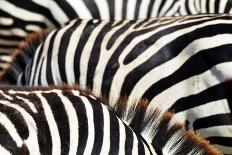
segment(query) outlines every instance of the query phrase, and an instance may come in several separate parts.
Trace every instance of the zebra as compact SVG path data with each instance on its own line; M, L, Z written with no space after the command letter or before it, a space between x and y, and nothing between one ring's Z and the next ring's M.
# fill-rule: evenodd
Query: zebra
M14 0L1 0L0 5L0 70L7 68L12 60L12 54L15 50L28 34L46 29L51 30L58 28L71 20L76 18L83 19L121 20L126 19L132 20L135 19L142 19L154 17L173 16L178 16L205 13L231 13L231 6L232 0L160 0L75 0L22 0L18 1Z
M190 132L185 131L182 124L170 124L172 114L168 113L162 115L156 110L149 117L145 117L143 107L147 105L145 101L138 101L141 105L137 107L137 115L132 116L134 121L128 126L118 115L124 111L121 108L125 106L124 100L118 104L118 111L113 111L106 106L100 99L93 96L90 92L82 90L77 86L41 87L34 88L28 87L21 87L23 88L1 86L0 93L0 147L0 153L5 155L12 154L31 154L35 155L40 154L68 154L72 155L77 154L129 154L154 154L189 154L193 155L206 154L219 155L220 153L207 142Z
M64 27L57 30L52 31L36 50L33 58L26 68L25 72L20 74L18 81L18 85L27 85L34 86L66 83L70 84L77 83L83 88L87 87L92 90L94 95L99 96L104 95L108 98L110 107L114 109L117 102L120 97L124 96L128 97L128 104L126 111L129 115L134 113L130 110L137 104L133 101L142 98L148 99L149 105L145 113L148 114L158 107L161 109L161 113L165 111L170 111L176 113L173 119L181 121L187 121L188 127L209 141L216 147L225 154L231 154L232 121L231 116L231 85L230 81L232 76L231 65L232 56L230 52L232 42L231 36L232 16L223 14L221 15L202 15L179 17L167 17L158 19L154 19L134 21L109 21L111 22L96 20L74 20ZM132 120L122 117L128 122Z

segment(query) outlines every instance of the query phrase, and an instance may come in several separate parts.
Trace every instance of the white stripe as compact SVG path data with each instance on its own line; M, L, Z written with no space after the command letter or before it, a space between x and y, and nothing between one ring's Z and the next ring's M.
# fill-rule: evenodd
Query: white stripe
M132 132L133 134L133 142L132 155L138 155L138 138L134 132Z
M147 14L149 10L147 9L149 9L149 5L151 0L142 0L140 7L139 13L139 17L138 15L139 19L143 19L147 17Z
M52 51L51 69L52 73L52 77L54 81L54 83L62 83L62 82L59 69L59 65L63 65L58 63L58 57L59 49L61 42L61 40L63 36L67 29L68 29L74 25L76 21L74 20L71 22L66 26L59 30L55 38Z
M93 147L94 143L95 132L94 127L94 123L95 123L94 121L93 110L91 105L87 99L86 97L80 96L80 97L84 104L86 109L86 113L88 120L88 136L86 145L83 155L90 155L92 152Z
M44 22L50 26L50 27L54 28L54 26L47 18L40 14L35 13L30 11L25 10L14 5L4 0L5 1L1 1L1 5L0 9L7 12L8 13L13 16L26 21L33 21Z
M104 26L105 26L106 22L100 22L102 23L95 27L95 28L90 35L82 51L82 53L80 59L80 76L79 83L82 88L85 88L86 84L87 74L88 70L88 66L90 55L93 49L93 47L95 44L96 39L98 36L98 35Z
M130 20L135 19L135 15L134 17L135 14L135 11L139 11L134 9L136 8L136 1L134 0L128 0L127 2L127 6L126 19Z
M76 12L80 19L91 19L93 18L89 10L84 3L83 0L75 0L77 1L71 0L66 0L72 7Z
M70 21L70 20L62 9L58 6L56 2L52 0L53 1L48 1L50 2L49 7L49 9L53 16L56 20L56 21L60 23L60 25L64 25L66 22Z
M104 71L109 60L112 55L115 51L118 46L120 46L120 45L125 38L130 33L134 30L133 28L135 24L134 24L129 28L120 36L118 38L114 43L112 47L108 50L106 49L107 43L108 45L109 40L116 31L120 29L128 23L126 20L125 22L116 27L112 28L111 31L106 34L102 43L101 47L101 51L99 56L99 60L97 65L96 68L94 75L93 84L93 93L97 96L101 95L101 89L103 77ZM86 59L86 56L81 59ZM84 71L80 71L81 73ZM82 67L84 66L83 64Z
M201 13L207 13L206 7L207 5L206 6L207 0L201 0Z
M36 65L37 61L39 52L40 54L41 46L43 45L39 45L35 52L32 65L30 78L29 83L29 85L32 85L33 83L33 79L36 73L35 74L37 63ZM48 38L50 35L47 37Z
M217 144L212 145L217 148L219 150L224 154L232 154L232 147L230 146L224 146Z
M200 12L200 1L202 0L195 0L195 5L198 12L199 14Z
M23 144L23 142L17 131L17 130L14 125L8 118L4 113L0 112L0 124L2 124L9 134L16 144L18 148L19 147L20 148Z
M15 97L24 101L22 102L25 102L30 108L34 113L38 113L37 109L36 109L34 104L29 100L25 98L18 96Z
M117 154L121 155L124 155L125 153L125 137L126 139L125 127L121 120L119 119L118 118L119 128L119 135L120 133L119 138L119 145L118 143L119 147L119 153Z
M98 10L100 14L100 19L106 20L110 20L110 14L107 1L105 0L95 0Z
M159 16L159 12L158 11L161 4L161 1L163 0L155 0L155 1L152 8L151 17L158 17Z
M215 6L216 0L210 0L209 5L209 13L215 13Z
M200 129L196 131L196 132L202 136L203 138L214 137L228 137L232 138L232 125L219 125L221 126L216 126Z
M0 58L0 60L7 62L12 62L12 56L1 55Z
M114 106L119 97L120 91L125 78L129 73L129 72L146 61L163 47L168 43L166 42L170 42L183 35L191 32L197 29L208 26L208 25L212 25L220 23L225 23L223 24L231 23L231 21L221 20L213 20L215 21L210 21L202 23L203 24L196 25L178 30L170 34L166 35L162 37L158 40L151 46L147 49L134 60L128 64L124 66L123 62L128 54L134 46L132 45L137 45L136 39L135 39L127 46L119 57L118 61L120 66L115 75L113 79L109 96L111 105L109 106ZM153 77L148 79L149 83L149 84L153 84L156 80L159 80L163 73L164 74L169 73L168 70L173 71L176 69L169 69L176 66L176 63L179 64L179 63L175 62L173 66L168 67L163 70L157 74L149 74ZM132 94L131 92L131 94L128 101L128 107L129 109L135 99L133 97L131 101ZM135 88L136 94L143 93L142 89L140 88L146 89L146 87L140 87L136 89ZM188 55L183 54L184 58L178 57L179 61L185 58L185 57L188 58ZM228 38L223 38L222 42L223 41L226 40L232 37L228 36ZM154 70L162 68L160 66L155 68L154 69ZM138 42L142 40L140 35ZM171 59L168 63L168 64L173 61ZM139 97L143 95L141 94L140 96L136 95L136 97ZM220 40L215 41L221 43ZM146 83L142 85L148 85L146 81ZM172 27L172 24L168 25ZM155 34L156 31L152 32ZM150 82L153 81L155 78L154 82Z
M52 144L52 155L57 155L61 153L61 141L57 125L55 119L53 115L52 110L47 101L41 94L39 91L34 91L34 92L41 101L41 102L44 112L49 128L50 134L51 134Z
M165 90L158 95L154 97L151 101L152 104L149 104L148 109L152 106L159 107L160 110L165 111L174 103L180 98L188 96L194 94L196 94L207 89L208 88L232 78L232 67L231 69L232 62L228 62L226 63L218 64L205 72L199 75L193 76L181 82L176 84ZM223 75L217 75L219 71ZM194 82L198 81L197 82L197 83Z
M103 132L104 130L103 135L103 141L102 145L101 152L100 154L102 155L109 154L110 146L111 146L110 141L110 125L111 121L110 123L109 113L109 109L106 108L106 106L102 106L103 113L104 119L104 123L103 128L104 126Z
M6 26L11 25L12 25L14 21L12 20L14 19L4 17L0 17L0 25L8 25Z
M74 58L76 51L76 49L79 43L80 39L84 29L85 28L88 21L87 20L83 20L79 26L73 32L70 38L70 41L67 48L65 59L65 70L67 79L67 83L71 84L74 83L75 83L74 65Z
M60 25L62 25L67 22L69 21L69 19L65 13L66 12L63 12L62 8L60 8L56 2L52 0L53 1L41 0L31 0L35 3L44 7L48 9L56 20L56 21L60 23Z
M0 39L0 44L5 45L19 45L20 41L16 40L10 40Z
M226 114L231 113L228 103L226 99L221 100L215 101L214 101L207 103L204 104L187 110L179 112L180 113L175 114L173 118L172 117L172 121L177 122L184 122L187 118L190 123L189 126L191 128L193 128L193 123L195 120L210 116L220 114ZM218 108L215 108L216 107Z
M36 25L26 25L25 29L26 27L26 30L31 31L41 31L42 30L41 27L40 27Z
M70 147L69 151L69 155L71 155L76 154L78 145L79 134L79 130L78 128L79 126L76 111L73 105L74 104L70 102L69 99L62 94L61 90L54 90L53 92L57 93L57 94L60 98L65 108L69 123L70 137L70 142L69 147Z
M226 5L228 0L221 0L219 4L219 13L225 13L225 11Z
M188 6L190 10L191 14L197 14L198 13L195 7L194 8L195 5L194 4L195 0L189 0L189 2Z
M173 0L167 0L163 6L159 14L160 17L167 16L165 14L169 9L173 7L172 5L173 3L175 4L175 2L174 2L173 1ZM175 1L177 1L175 0L174 0Z
M8 95L4 92L1 90L0 91L1 95L2 95L6 98L10 100L14 100L13 99L12 97Z
M0 29L0 35L9 36L13 35L12 36L26 37L28 33L21 29L17 28L12 28L10 29Z
M0 144L0 154L3 155L13 155L11 153Z
M165 16L174 16L178 10L179 8L179 3L175 3L170 10L169 9Z
M121 20L122 18L123 3L123 0L114 0L115 8L115 13L114 11L115 16L114 20Z

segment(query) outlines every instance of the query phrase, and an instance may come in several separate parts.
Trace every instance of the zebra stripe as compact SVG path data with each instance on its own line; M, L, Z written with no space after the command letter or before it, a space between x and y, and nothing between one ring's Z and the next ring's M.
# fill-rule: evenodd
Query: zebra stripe
M94 0L79 0L75 1L71 0L54 0L50 1L46 0L21 0L20 2L13 0L5 0L0 2L0 53L2 58L0 60L0 68L1 70L7 67L12 60L11 55L21 42L28 34L46 29L53 29L58 28L74 18L85 19L98 19L111 20L134 19L143 19L152 17L175 16L188 15L206 13L231 13L231 8L232 0L202 0L201 2L198 0Z
M172 115L167 113L162 116L157 110L153 112L153 116L148 120L142 115L133 116L135 124L130 124L131 127L128 126L109 109L105 105L90 94L76 87L66 87L40 88L19 88L1 87L0 98L0 128L1 132L0 145L0 152L7 154L98 154L157 154L177 154L181 153L188 154L221 154L203 140L195 136L190 132L186 132L181 124L169 125ZM137 110L143 113L145 110L136 108ZM150 127L154 123L157 127ZM5 143L6 139L10 143ZM122 101L119 106L124 103ZM136 124L140 122L142 124ZM120 114L119 110L117 113ZM139 103L144 104L144 102Z
M183 121L187 120L190 123L188 127L193 129L203 137L211 141L221 148L225 148L222 153L231 154L231 108L230 99L231 83L226 81L231 80L232 74L230 67L231 63L231 56L230 51L231 47L232 33L230 29L232 22L230 15L200 15L201 18L194 16L174 18L164 18L145 21L133 21L111 22L91 20L76 20L65 27L55 31L41 44L41 48L35 53L36 57L32 60L31 64L22 76L20 84L38 85L57 84L64 82L69 84L78 83L84 88L89 87L96 96L105 95L109 98L110 107L114 109L118 100L121 96L128 96L128 100L125 114L133 114L134 101L141 98L147 99L150 103L147 109L147 114L155 108L159 107L162 112L169 110L178 113L173 120ZM132 120L123 117L128 123Z

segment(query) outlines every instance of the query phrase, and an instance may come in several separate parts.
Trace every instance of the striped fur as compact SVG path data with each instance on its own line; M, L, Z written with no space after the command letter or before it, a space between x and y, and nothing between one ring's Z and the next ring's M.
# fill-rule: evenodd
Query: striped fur
M120 21L110 22L94 20L77 20L60 29L51 32L43 43L38 47L33 60L25 72L19 79L19 83L31 85L32 86L65 83L79 83L82 88L89 87L96 96L105 95L109 98L110 107L114 108L120 96L127 96L129 99L126 113L134 113L134 111L129 111L135 106L134 101L140 98L146 98L150 103L146 112L148 113L158 106L162 112L169 110L177 113L174 118L179 121L189 121L188 127L193 129L203 137L209 140L225 154L231 154L232 134L231 103L227 94L231 90L224 87L227 81L232 79L232 72L230 68L232 57L231 51L232 45L232 16L228 15L199 15L193 16L155 19L135 21Z
M81 90L77 87L69 87L34 88L19 88L1 87L0 98L0 152L7 155L8 153L17 154L31 154L35 155L40 154L96 154L129 154L160 154L169 155L186 154L197 155L206 154L216 155L221 154L205 141L194 135L190 132L186 132L181 124L169 124L172 116L169 112L161 115L157 109L148 117L144 115L146 102L140 101L137 108L137 114L132 116L128 114L133 120L129 127L101 102L88 92ZM120 108L127 104L122 99L118 105ZM117 111L118 116L123 112L123 108Z
M0 69L6 68L12 60L10 56L11 54L25 38L28 34L46 29L53 30L51 29L57 28L63 25L67 22L75 18L86 19L102 19L107 20L136 19L143 19L152 17L175 16L188 15L204 13L231 13L231 6L232 0L19 0L21 1L13 0L1 0L0 3Z

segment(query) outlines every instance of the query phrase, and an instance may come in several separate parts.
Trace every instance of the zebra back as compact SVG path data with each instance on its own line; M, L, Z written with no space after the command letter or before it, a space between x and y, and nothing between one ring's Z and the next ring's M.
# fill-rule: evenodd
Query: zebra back
M134 101L141 98L145 98L150 102L146 112L148 113L158 106L162 112L169 110L178 113L174 116L176 120L189 122L188 127L194 130L202 136L210 141L227 154L231 153L231 102L228 98L227 92L230 90L223 86L232 77L231 64L232 56L230 52L231 46L232 30L231 32L232 20L231 15L203 15L180 17L170 17L155 19L132 21L113 21L109 22L96 20L75 20L71 22L66 26L50 33L46 39L39 47L27 69L20 77L24 83L32 86L65 83L71 84L76 83L80 84L82 88L89 87L96 96L104 95L108 97L110 107L114 109L120 96L128 96L127 113L134 113L133 109L136 105Z
M232 0L201 0L203 1L195 0L142 0L105 0L101 1L89 0L80 0L76 1L68 0L31 0L33 1L25 0L17 1L5 0L0 2L0 53L1 57L0 62L0 70L4 69L12 61L11 54L25 38L30 33L47 29L52 30L61 26L73 19L77 18L82 19L93 19L116 20L129 19L127 20L140 19L144 19L152 17L177 16L212 13L231 13Z
M139 102L141 105L137 115L133 117L135 121L128 126L120 118L120 113L121 109L117 111L118 117L100 101L88 92L81 90L76 86L70 87L66 86L60 87L21 88L9 87L1 87L0 96L0 129L2 134L0 134L0 152L6 154L72 154L133 154L191 154L195 155L202 154L221 154L208 143L190 132L186 132L181 124L175 124L169 123L173 114L167 113L161 115L158 110L154 110L150 117L145 117L143 107L146 106L146 102L142 101ZM122 107L126 104L121 101Z

